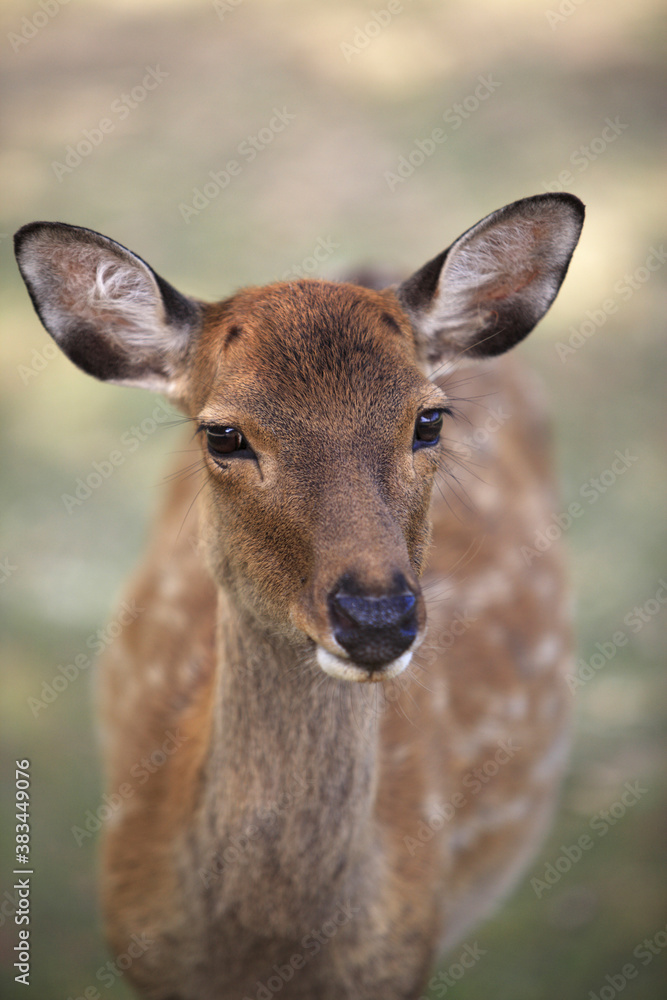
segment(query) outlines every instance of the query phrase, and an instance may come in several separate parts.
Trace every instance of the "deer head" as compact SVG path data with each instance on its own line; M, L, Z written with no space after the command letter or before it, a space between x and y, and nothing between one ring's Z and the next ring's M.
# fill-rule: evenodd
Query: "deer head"
M402 284L379 292L349 284L304 279L245 290L210 306L182 295L122 245L90 230L60 223L31 223L16 233L16 250L20 268L43 324L72 362L101 380L164 392L196 423L205 479L202 522L211 573L252 627L268 630L301 649L314 651L321 669L339 678L357 681L386 679L404 670L425 629L425 607L419 584L429 541L429 502L439 459L439 433L451 414L447 392L433 377L442 366L457 359L488 358L508 350L526 336L550 306L565 275L583 223L583 204L571 195L546 194L518 201L486 217Z

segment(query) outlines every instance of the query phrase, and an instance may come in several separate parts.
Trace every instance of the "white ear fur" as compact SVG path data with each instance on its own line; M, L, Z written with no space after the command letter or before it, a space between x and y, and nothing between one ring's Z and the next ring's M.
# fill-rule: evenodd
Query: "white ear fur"
M199 322L199 305L179 294L153 271L143 260L115 242L92 231L62 224L34 223L21 229L16 237L16 251L20 269L42 322L66 354L87 372L108 381L168 392L172 381L178 375L192 335Z
M465 233L446 251L431 261L398 288L397 295L411 319L425 360L433 364L462 353L472 357L490 356L504 352L526 336L551 305L564 278L583 223L584 208L579 200L570 195L539 195L512 204L490 215Z

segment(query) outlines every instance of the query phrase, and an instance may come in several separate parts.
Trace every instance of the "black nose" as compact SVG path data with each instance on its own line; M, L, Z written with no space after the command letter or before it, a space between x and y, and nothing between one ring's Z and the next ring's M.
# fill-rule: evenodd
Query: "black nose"
M353 661L371 668L377 668L396 659L410 647L418 632L416 612L418 598L401 575L389 592L379 595L368 594L350 577L343 578L329 597L329 610L335 639L346 651Z

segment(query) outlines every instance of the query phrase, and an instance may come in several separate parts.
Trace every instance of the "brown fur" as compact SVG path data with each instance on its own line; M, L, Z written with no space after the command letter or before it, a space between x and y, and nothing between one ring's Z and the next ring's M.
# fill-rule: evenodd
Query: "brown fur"
M112 949L122 952L132 933L143 932L155 942L128 973L152 998L254 996L275 965L287 963L311 928L319 928L342 900L360 909L284 988L283 996L417 997L442 939L452 943L503 894L531 855L548 818L564 760L556 745L566 731L568 701L562 677L570 645L558 558L552 549L527 570L518 552L546 522L552 503L540 414L514 363L504 360L457 372L450 395L468 393L480 402L456 403L460 416L446 431L455 457L496 409L510 417L466 469L444 458L432 508L433 542L423 583L429 604L429 631L408 677L389 682L389 692L324 679L312 662L304 632L326 644L323 596L343 569L355 565L370 585L382 582L397 565L415 577L421 570L427 538L426 511L435 464L427 453L422 485L390 462L392 451L411 429L415 411L438 393L417 370L412 342L393 295L311 282L242 293L223 307L211 307L193 365L192 397L184 400L185 411L254 428L268 453L280 453L283 476L278 487L263 488L249 462L226 481L207 469L200 499L212 576L225 588L217 596L218 661L214 647L215 590L189 530L176 537L201 481L190 478L176 484L156 534L156 543L134 593L145 614L129 627L101 666L101 696L111 748L110 789L118 788L133 764L178 726L189 738L107 831L105 847L105 895ZM332 310L351 340L320 369L317 358L330 347L311 342ZM474 770L493 760L503 738L521 749L473 796ZM477 619L445 650L436 637L459 612ZM239 857L217 876L214 860L259 825ZM561 645L539 670L533 661L540 642L554 633ZM261 828L259 807L282 798L295 802ZM449 822L438 819L437 802L450 803L457 790L467 798ZM422 842L430 801L436 804L433 837ZM242 329L221 356L217 347L235 324ZM331 398L333 371L346 403ZM294 775L305 781L307 792L293 796ZM150 663L160 671L157 687L146 676ZM557 747L550 773L538 771ZM197 872L214 871L207 887Z
M540 195L494 212L395 290L308 280L245 290L213 306L184 298L127 249L92 231L57 223L31 223L16 234L18 263L45 326L75 363L98 378L165 391L198 427L198 469L175 475L148 554L128 594L139 610L100 663L99 690L108 789L119 803L106 827L103 851L103 899L112 951L135 957L126 974L146 998L156 1000L263 1000L275 993L293 1000L413 1000L425 989L432 963L502 899L532 856L551 815L567 749L569 704L564 677L571 651L568 612L557 545L525 558L554 510L547 431L534 383L514 359L488 360L524 338L550 305L566 272L584 218L581 202L569 195ZM231 456L210 454L206 428L225 443L221 428L233 428L251 444ZM441 443L426 447L420 435L437 409L445 414ZM425 375L428 363L448 365Z

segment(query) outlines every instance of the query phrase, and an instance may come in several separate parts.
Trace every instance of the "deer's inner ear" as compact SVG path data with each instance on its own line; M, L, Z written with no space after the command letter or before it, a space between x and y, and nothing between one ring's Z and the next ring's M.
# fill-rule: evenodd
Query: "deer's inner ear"
M436 364L454 356L487 357L505 352L529 333L551 305L565 276L583 224L584 206L575 196L547 194L518 201L488 216L458 239L453 245L425 265L397 289L397 297L412 321L421 353L427 363Z
M181 373L190 342L201 325L201 305L184 296L158 275L140 258L121 245L93 231L60 223L32 223L19 230L15 238L16 255L20 270L42 323L68 357L87 373L103 380L169 392L171 381Z

